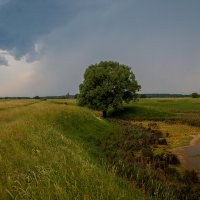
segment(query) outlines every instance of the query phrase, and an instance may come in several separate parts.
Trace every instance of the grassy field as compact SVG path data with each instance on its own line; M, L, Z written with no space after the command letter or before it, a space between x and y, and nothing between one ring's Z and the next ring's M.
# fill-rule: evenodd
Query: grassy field
M103 160L103 156L95 149L95 145L98 139L113 132L114 128L107 122L96 117L94 112L84 108L80 108L74 105L74 101L50 100L46 101L36 100L1 100L0 105L1 110L0 114L0 199L83 199L87 200L92 199L144 199L144 195L140 192L132 187L127 181L110 172Z
M116 111L110 110L109 116L114 119L119 123L119 121L128 123L130 127L123 134L119 134L117 137L111 137L112 142L107 144L105 148L109 152L111 147L113 150L109 154L109 158L111 162L116 162L116 157L121 158L126 168L125 173L134 174L134 171L139 172L143 170L142 174L146 176L134 176L134 180L140 185L142 180L145 189L149 194L156 193L156 189L160 187L160 191L155 196L159 199L199 199L200 193L198 177L199 171L188 171L184 164L186 159L190 158L180 152L183 151L177 151L175 147L180 147L188 145L193 145L198 144L200 132L200 99L184 98L146 98L129 104L125 104L123 109ZM119 173L124 173L124 167L119 166ZM199 151L193 152L196 159L198 159ZM147 138L151 135L150 138L155 138L157 134L157 142ZM130 159L132 163L138 163L139 169L134 164L130 166ZM168 185L172 184L172 188L165 187L165 182ZM177 161L174 156L178 156L180 164ZM185 185L188 189L188 197L186 192ZM173 165L170 164L170 160L174 160ZM197 166L200 160L196 160L196 164ZM174 180L170 180L170 176L173 176ZM179 185L183 188L178 189ZM190 166L188 162L187 164L188 168ZM150 172L152 168L154 172ZM152 179L152 182L147 181ZM151 189L148 188L153 188L153 193ZM158 185L154 188L154 187L157 183ZM188 183L187 180L191 180ZM171 191L174 194L170 194ZM176 187L177 191L174 190Z
M146 99L140 99L139 101L135 102L125 105L124 110L120 111L110 111L109 115L114 118L127 120L132 121L137 124L140 122L146 127L155 122L157 123L159 129L165 133L169 133L168 140L170 147L174 147L188 145L193 135L196 135L200 133L200 99L186 98L148 98Z
M134 126L124 125L124 121L133 123L140 123L148 129L149 124L153 124L156 121L160 131L165 134L169 134L167 138L168 146L165 148L171 148L188 143L192 135L197 134L200 129L200 99L142 99L125 106L123 111L109 111L109 119L102 119L99 113L86 108L78 107L75 100L0 100L0 199L81 199L86 200L95 199L149 199L149 196L156 196L162 188L164 191L166 187L158 180L152 172L134 165L134 172L139 181L139 185L125 176L126 172L125 168L129 161L127 161L127 147L132 148L131 141L137 145L137 156L141 156L140 147L143 148L140 143L138 144L132 134L138 134L139 142L147 142L142 139L143 135L151 138L151 134L156 137L155 142L159 140L161 136L155 136L154 132L150 132ZM114 162L112 157L114 152L118 152L117 157L121 163L125 161L123 165L119 164L119 174L115 164L110 166L107 161L107 157ZM152 179L148 186L152 188L149 194L144 194L145 187L143 178L151 177ZM167 192L163 193L163 199L171 199L170 186ZM121 145L121 140L123 142L120 152L117 144ZM132 138L128 141L127 133ZM144 172L150 175L143 177ZM105 144L104 150L100 147ZM128 156L132 155L130 150ZM145 150L149 150L148 145ZM152 190L154 194L150 194Z
M133 120L140 119L145 119L160 120L173 119L180 120L184 121L185 120L189 122L189 118L191 118L195 120L196 121L200 122L200 99L186 98L157 98L159 99L153 98L148 98L146 99L141 99L138 101L125 105L124 111L123 111L120 116L120 112L110 112L110 115L114 117L115 116L126 119L135 119Z

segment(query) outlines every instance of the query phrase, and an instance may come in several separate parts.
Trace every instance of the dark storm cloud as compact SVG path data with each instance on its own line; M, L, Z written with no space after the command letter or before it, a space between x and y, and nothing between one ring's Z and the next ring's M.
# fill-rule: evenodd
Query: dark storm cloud
M4 4L0 8L0 48L12 52L15 56L18 59L28 53L35 53L34 45L41 36L47 34L54 29L59 26L67 22L70 17L71 13L73 9L67 1L63 0L11 0Z
M8 2L10 0L0 0L0 6Z
M0 75L0 85L4 88L9 88L9 90L4 89L4 94L13 94L13 91L18 91L17 95L57 95L69 92L71 93L78 92L78 86L82 80L83 74L86 67L101 60L115 60L131 66L139 82L142 86L142 91L147 93L152 92L183 93L190 93L194 91L200 92L199 88L200 82L199 76L200 72L200 36L200 14L199 9L200 5L200 1L196 0L170 0L166 1L154 0L73 0L9 0L0 5L0 49L7 50L18 59L25 56L28 61L38 60L38 63L30 64L23 63L21 68L19 63L17 64L18 68L15 67L15 62L9 62L10 68L4 68ZM8 81L4 83L2 77L9 77L9 80L18 82L7 87Z
M35 43L39 41L41 37L49 33L55 29L60 26L64 26L74 17L84 9L86 10L91 9L96 9L94 8L103 4L97 1L88 0L84 1L78 0L74 1L66 0L3 0L0 9L0 48L11 52L17 59L19 59L28 53L35 57L37 53L35 50Z
M147 1L115 1L115 3L110 3L98 10L91 10L88 12L82 12L74 19L70 23L68 27L58 30L45 39L48 51L48 58L36 74L47 74L51 79L47 83L46 92L51 81L55 81L54 87L59 88L58 93L67 90L74 92L78 92L78 85L82 80L82 76L86 67L90 64L98 62L101 60L115 60L130 65L136 74L136 77L141 84L144 92L150 92L189 93L193 90L198 90L198 75L200 72L199 63L200 43L199 36L200 32L199 27L199 12L195 5L199 4L196 0L196 4L192 5L185 1L171 1L167 2L155 1L150 1L153 3L147 3Z

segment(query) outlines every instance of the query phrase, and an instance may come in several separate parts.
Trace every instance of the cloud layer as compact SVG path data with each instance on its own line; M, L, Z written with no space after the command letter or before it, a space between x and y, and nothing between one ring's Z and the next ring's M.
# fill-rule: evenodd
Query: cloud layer
M47 34L58 26L66 22L70 14L68 5L67 1L63 1L61 0L57 1L53 0L42 0L44 1L36 0L33 1L29 0L11 0L0 7L0 48L10 51L17 59L19 59L28 53L35 53L34 44L39 40L41 36Z
M8 66L8 62L4 56L0 54L0 65Z
M5 68L0 67L0 96L11 95L23 96L46 95L55 95L78 92L78 86L82 80L83 72L88 65L104 60L115 60L131 66L138 80L142 86L144 92L190 93L194 91L200 92L199 89L200 81L198 75L200 72L199 62L200 46L200 27L199 22L200 14L198 10L200 5L199 1L195 0L191 3L185 0L165 1L152 0L150 3L148 0L136 1L129 0L123 1L117 0L87 0L83 1L55 0L10 0L6 1L0 1L0 48L7 52L7 56L0 54L0 64L8 65L11 67Z

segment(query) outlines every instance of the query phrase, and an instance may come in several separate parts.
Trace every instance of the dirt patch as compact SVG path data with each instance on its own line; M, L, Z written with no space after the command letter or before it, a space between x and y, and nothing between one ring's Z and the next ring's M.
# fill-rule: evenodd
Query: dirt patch
M199 144L200 142L200 134L198 135L193 135L193 139L190 141L190 145L188 146L194 146Z

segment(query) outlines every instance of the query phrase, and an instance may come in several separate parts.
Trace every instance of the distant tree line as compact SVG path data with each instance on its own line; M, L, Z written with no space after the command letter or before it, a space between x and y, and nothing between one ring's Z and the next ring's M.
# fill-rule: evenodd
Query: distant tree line
M138 95L139 98L183 98L187 97L198 98L200 97L200 94L199 94L195 92L193 93L188 95L184 94L159 94L159 93L139 94ZM74 99L78 98L79 94L71 94L67 93L66 95L54 96L42 96L26 97L0 97L0 99L71 99L76 98Z
M198 93L193 93L188 95L184 94L165 94L153 93L151 94L139 94L139 97L142 98L183 98L188 97L197 98L199 97Z
M77 98L78 94L71 94L67 93L66 95L54 96L39 96L37 95L33 97L0 97L0 99L70 99Z
M76 97L76 93L75 95L73 94L71 94L67 93L66 95L54 96L36 96L32 98L37 99L72 99Z
M31 97L0 97L0 99L31 99Z

